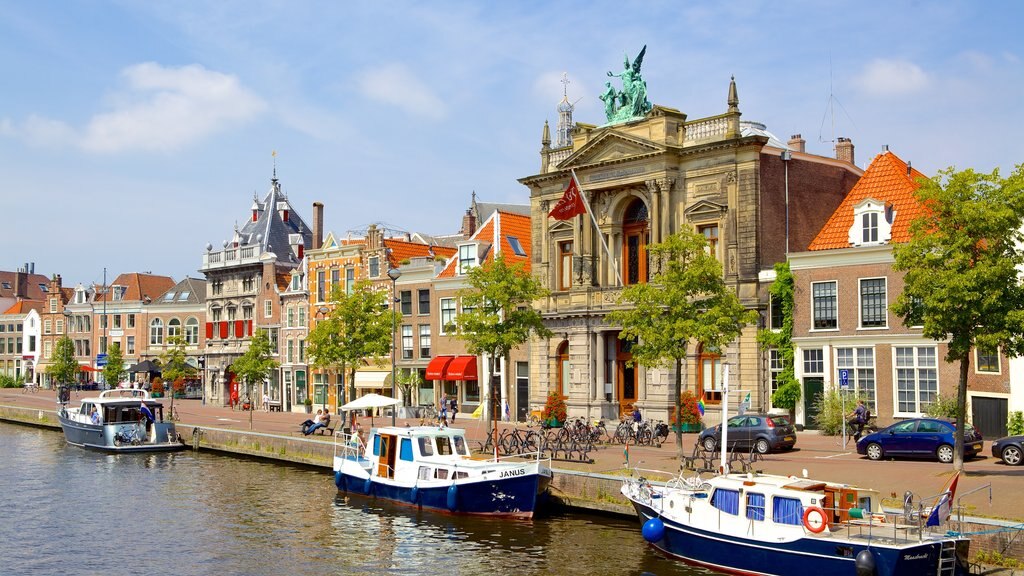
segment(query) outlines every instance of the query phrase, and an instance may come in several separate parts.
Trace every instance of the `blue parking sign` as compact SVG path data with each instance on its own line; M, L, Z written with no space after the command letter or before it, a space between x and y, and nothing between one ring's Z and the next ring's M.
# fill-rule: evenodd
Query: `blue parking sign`
M849 389L849 369L839 369L839 377L840 387L843 389Z

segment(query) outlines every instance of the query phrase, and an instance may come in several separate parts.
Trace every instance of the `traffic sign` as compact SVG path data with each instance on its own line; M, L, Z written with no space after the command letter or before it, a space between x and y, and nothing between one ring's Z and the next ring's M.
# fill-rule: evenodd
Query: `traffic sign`
M839 369L839 375L840 387L843 389L849 389L849 369Z
M102 366L100 367L107 365L108 355L106 354L98 354L96 358L96 362L97 366Z

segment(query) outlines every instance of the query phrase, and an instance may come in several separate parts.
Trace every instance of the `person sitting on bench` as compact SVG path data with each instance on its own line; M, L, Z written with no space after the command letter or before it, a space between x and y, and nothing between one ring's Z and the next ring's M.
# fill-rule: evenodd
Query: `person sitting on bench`
M318 410L313 420L308 419L301 424L301 430L304 435L311 433L311 428L315 426L320 426L322 418L322 410Z
M323 429L334 430L329 427L330 423L330 415L328 409L324 408L323 410L318 410L317 416L315 417L312 425L307 428L304 434L308 436L318 430Z

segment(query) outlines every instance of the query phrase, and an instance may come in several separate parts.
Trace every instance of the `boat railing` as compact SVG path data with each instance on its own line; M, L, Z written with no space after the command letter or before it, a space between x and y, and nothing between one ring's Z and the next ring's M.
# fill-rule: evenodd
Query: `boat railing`
M357 433L347 433L343 431L338 431L335 433L334 454L335 457L341 456L344 459L360 460L365 453L365 445L361 436Z
M147 400L151 400L152 398L148 390L142 389L124 389L116 388L102 391L99 396L101 399L110 398L121 398Z

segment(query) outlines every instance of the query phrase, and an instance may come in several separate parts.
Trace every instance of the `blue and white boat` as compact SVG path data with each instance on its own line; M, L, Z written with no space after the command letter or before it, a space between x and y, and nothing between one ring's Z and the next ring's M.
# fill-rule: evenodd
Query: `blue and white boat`
M454 514L480 515L531 518L545 498L552 476L549 458L541 458L539 453L483 459L472 458L463 429L418 426L373 428L365 446L358 435L337 434L333 467L337 487L341 492L361 494Z
M70 408L62 404L57 412L67 443L89 449L111 452L154 452L179 450L186 447L179 439L173 422L164 420L162 403L150 397L148 391L140 389L114 389L101 392L99 396L83 398L79 407Z
M904 575L963 576L969 575L969 540L949 530L947 524L955 480L949 490L936 497L930 515L920 503L907 502L902 514L886 514L881 507L881 496L877 491L804 477L729 472L724 451L719 474L708 478L681 476L663 485L655 485L643 478L626 479L620 492L631 502L640 520L644 538L659 551L683 562L733 574L764 576L783 576L813 574L817 576L900 576ZM726 368L723 402L726 406L728 373Z

